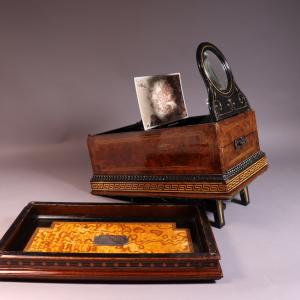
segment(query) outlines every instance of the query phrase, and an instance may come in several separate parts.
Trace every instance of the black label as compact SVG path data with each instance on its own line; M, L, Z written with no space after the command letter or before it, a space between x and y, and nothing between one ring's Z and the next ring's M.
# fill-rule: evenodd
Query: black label
M98 235L100 236L95 236L94 240L94 244L98 245L99 246L121 246L127 244L128 244L128 238L127 236L119 235Z

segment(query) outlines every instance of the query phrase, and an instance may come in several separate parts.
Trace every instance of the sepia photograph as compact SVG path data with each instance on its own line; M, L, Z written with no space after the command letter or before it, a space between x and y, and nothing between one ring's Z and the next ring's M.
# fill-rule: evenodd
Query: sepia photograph
M170 123L187 117L188 115L183 95L180 74L178 73L173 73L175 74L150 76L136 77L134 78L136 91L141 115L145 131L146 130Z

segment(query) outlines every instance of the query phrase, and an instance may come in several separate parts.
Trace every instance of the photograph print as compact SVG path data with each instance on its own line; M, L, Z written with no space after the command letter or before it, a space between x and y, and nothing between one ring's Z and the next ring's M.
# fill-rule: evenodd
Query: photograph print
M144 128L146 130L170 123L188 117L187 111L182 90L180 74L176 72L175 74L138 77L134 77L136 91L141 115Z

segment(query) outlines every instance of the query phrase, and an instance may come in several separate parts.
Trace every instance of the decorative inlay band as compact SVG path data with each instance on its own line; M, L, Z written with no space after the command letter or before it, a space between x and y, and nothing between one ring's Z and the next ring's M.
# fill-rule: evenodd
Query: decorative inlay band
M241 184L248 180L249 179L254 175L267 166L268 166L268 162L266 157L264 157L262 158L251 166L243 171L239 174L231 179L227 182L226 183L227 187L229 192L233 190Z
M202 267L211 268L216 267L216 263L212 262L186 261L184 260L165 263L166 262L144 262L120 261L108 261L104 262L90 261L78 261L60 260L52 260L48 259L44 261L39 260L21 259L0 259L0 270L2 266L7 268L8 266L13 269L19 269L28 268L28 266L39 269L42 267L52 267L61 269L88 268L98 269L113 268L126 268L124 269L132 268L136 269L141 268L155 268L159 269L172 268L176 269L181 268L204 268Z
M223 193L229 193L241 184L249 179L261 170L268 165L267 158L264 156L252 164L229 180L226 180L222 182L199 182L195 181L185 182L126 182L109 182L101 181L91 182L92 191L101 191L105 192L107 191L118 192L122 191L133 192L147 192L170 193L210 193L214 194Z

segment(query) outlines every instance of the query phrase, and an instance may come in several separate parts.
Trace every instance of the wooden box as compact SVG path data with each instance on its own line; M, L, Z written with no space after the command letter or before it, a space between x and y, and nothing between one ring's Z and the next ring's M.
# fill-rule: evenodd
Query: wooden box
M255 178L267 168L267 160L265 154L260 150L255 115L254 111L250 109L236 115L217 122L211 122L209 116L192 117L165 128L144 131L140 123L101 134L88 136L88 145L93 171L91 182L92 193L100 195L118 196L116 195L130 196L165 197L187 199L231 199L236 194L243 189Z
M134 201L138 201L153 198L159 198L164 201L188 203L187 201L199 202L214 213L215 220L214 225L221 228L224 224L224 200L230 200L247 206L249 202L248 184L267 169L268 164L266 156L260 149L255 114L246 97L237 85L225 57L218 48L206 42L199 45L196 53L197 65L207 88L209 115L203 116L190 117L161 127L145 131L141 122L125 127L94 135L89 135L87 141L93 172L91 180L91 189L93 194L114 197L126 197ZM233 198L240 193L240 199ZM155 115L155 111L150 112Z
M187 205L178 206L171 205L110 204L76 203L35 202L27 205L15 221L0 242L0 280L16 280L85 281L119 282L154 281L158 282L173 281L212 281L222 278L222 273L219 262L220 256L209 224L204 212L195 206Z

